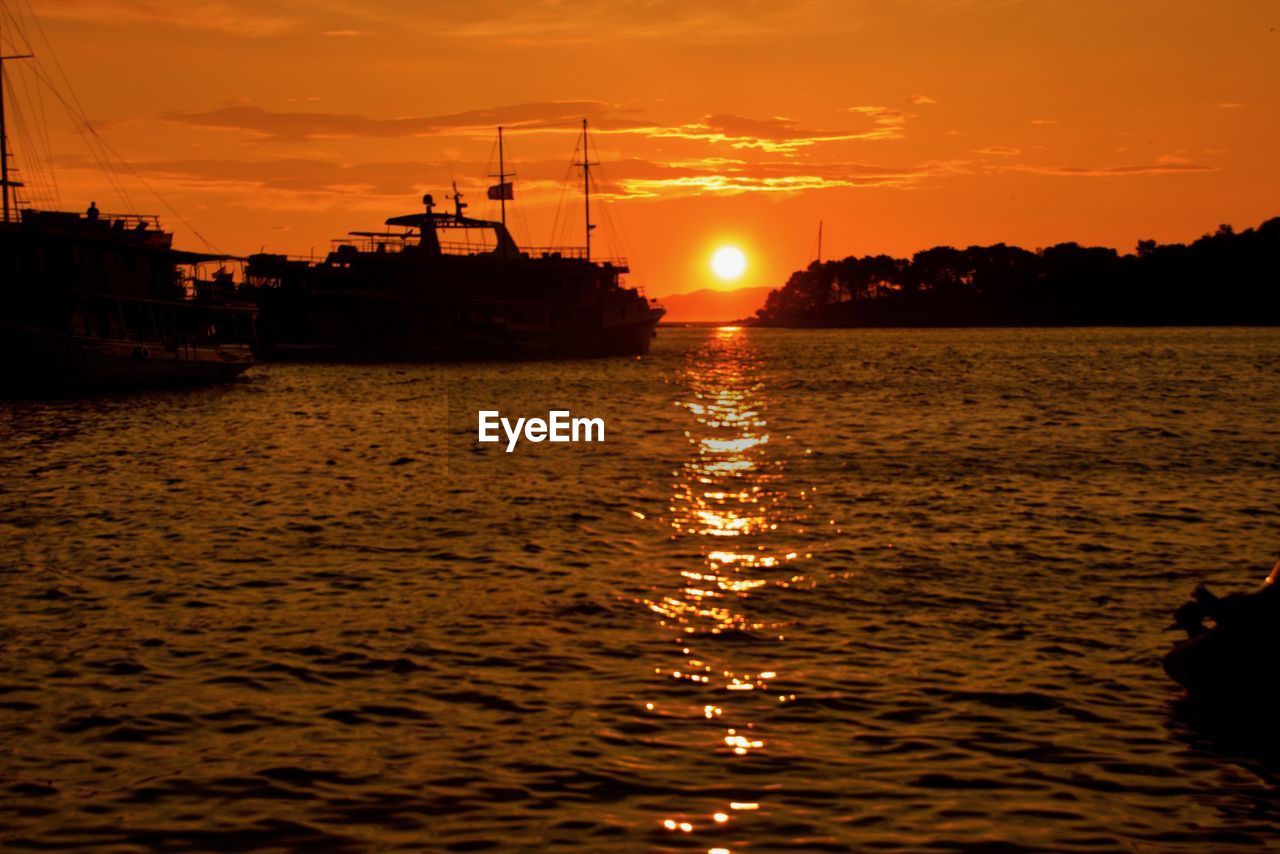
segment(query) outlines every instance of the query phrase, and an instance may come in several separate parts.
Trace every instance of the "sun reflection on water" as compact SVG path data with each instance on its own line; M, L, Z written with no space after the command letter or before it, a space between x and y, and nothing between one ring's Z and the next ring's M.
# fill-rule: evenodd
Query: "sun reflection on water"
M656 670L658 675L698 687L700 696L689 699L689 709L668 709L720 728L715 741L697 741L722 762L735 762L769 754L771 747L762 719L763 705L794 701L796 683L776 665L778 645L785 642L786 623L770 605L771 592L808 583L799 564L810 555L795 546L808 523L809 495L788 484L788 457L777 445L790 436L774 436L767 418L768 402L760 357L746 331L726 326L713 332L705 347L691 356L685 370L686 392L676 403L693 422L686 432L691 454L673 474L668 522L674 539L688 543L698 560L672 575L679 587L657 593L645 602L680 649L681 664ZM675 833L720 832L746 812L768 809L763 793L760 800L727 802L708 816L678 815L663 819L663 827ZM749 654L742 644L726 644L730 638L751 639Z

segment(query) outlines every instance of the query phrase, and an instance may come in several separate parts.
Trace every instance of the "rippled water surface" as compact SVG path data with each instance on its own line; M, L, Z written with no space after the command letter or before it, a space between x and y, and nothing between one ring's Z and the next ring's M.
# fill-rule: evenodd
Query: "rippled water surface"
M347 367L267 365L227 388L67 402L0 402L0 847L16 850L829 850L1211 850L1276 845L1280 814L1275 764L1218 738L1184 715L1157 662L1171 640L1169 613L1201 578L1234 589L1257 584L1280 551L1280 332L1265 330L762 331L664 329L650 358L565 364ZM608 421L604 445L476 445L476 409L531 416L559 406Z

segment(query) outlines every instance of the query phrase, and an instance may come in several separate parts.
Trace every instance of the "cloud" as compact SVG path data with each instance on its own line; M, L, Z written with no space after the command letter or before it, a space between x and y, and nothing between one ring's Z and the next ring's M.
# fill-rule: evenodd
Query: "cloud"
M1021 153L1021 149L1012 146L995 145L975 150L974 153L986 155L999 156L1013 156Z
M781 31L793 38L846 26L847 17L834 13L844 7L839 0L793 0L789 3L763 0L651 0L642 3L608 0L568 4L562 0L526 0L518 5L497 0L476 0L461 4L442 4L434 10L429 25L431 33L482 43L495 41L553 46L623 41L638 42L661 40L703 46L714 43L739 45L745 41L774 42Z
M582 116L609 112L607 105L593 101L558 101L529 103L426 117L377 118L363 115L310 112L278 112L250 106L227 106L203 112L166 112L160 117L168 121L223 129L248 131L273 141L300 141L319 138L352 137L386 138L481 130L489 133L500 124L514 129L543 128L554 125L567 126L580 120Z
M910 96L909 101L914 104L919 105L928 105L937 104L936 100L926 95L920 94Z
M854 106L846 108L848 112L860 114L870 119L875 125L884 128L900 129L910 117L900 110L881 106ZM885 138L897 138L901 132L892 134Z
M787 153L822 143L844 141L892 139L901 137L901 123L891 110L879 107L849 108L870 117L872 123L861 128L816 130L802 128L794 120L784 117L757 119L728 114L710 115L697 122L673 126L642 125L623 131L638 133L655 138L674 138L726 144L735 149L758 149L766 152Z
M783 154L827 142L900 139L908 116L900 111L876 105L846 108L863 119L861 126L842 129L807 129L788 117L758 119L728 114L708 115L697 121L675 125L644 121L615 106L596 101L555 101L518 104L435 116L378 118L364 115L314 112L279 112L239 103L199 112L173 111L160 115L166 121L252 133L268 142L296 142L327 138L356 137L384 138L465 133L490 133L500 124L513 133L554 132L576 132L584 115L598 134L633 134L655 139L682 139Z
M1162 158L1152 163L1086 167L1074 166L1052 166L1018 165L1009 168L1013 171L1052 176L1105 177L1211 172L1218 171L1218 167L1208 165Z
M45 17L78 20L104 25L127 26L139 23L150 23L192 29L212 30L252 37L271 36L296 29L299 21L293 16L263 12L261 5L247 6L224 0L184 0L180 2L165 0L61 0L57 3L44 4L39 12Z
M489 164L473 161L403 161L340 163L306 157L250 160L187 159L137 162L133 166L153 182L175 190L227 196L250 208L303 209L309 205L333 207L343 205L388 214L415 204L420 193L447 187L454 176L484 176ZM618 199L664 199L696 195L787 194L819 189L911 186L932 175L956 174L956 164L937 162L905 167L849 162L799 164L792 160L770 160L754 163L717 157L666 162L636 158L609 161L596 174L601 183L601 195ZM553 203L562 196L565 165L562 159L521 162L516 195L528 203ZM488 178L475 177L458 182L472 200L480 199ZM93 162L87 157L61 158L61 168L93 170Z

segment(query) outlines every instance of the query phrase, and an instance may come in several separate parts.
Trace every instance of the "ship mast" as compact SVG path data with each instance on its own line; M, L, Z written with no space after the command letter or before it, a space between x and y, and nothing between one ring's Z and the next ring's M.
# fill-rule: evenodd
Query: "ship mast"
M822 255L823 221L820 221L819 225L817 243L817 261L821 264Z
M591 223L590 212L590 167L599 163L590 161L588 149L588 123L585 117L582 123L583 161L574 164L583 167L584 208L585 216L585 254L586 260L590 261L591 255L591 233L595 226Z
M1 222L10 222L11 194L11 187L19 187L23 186L21 182L11 181L9 177L9 152L4 97L5 84L3 67L5 61L19 59L30 58L33 54L20 54L6 55L0 54L0 188L3 198L3 212Z
M488 195L489 200L496 198L500 201L501 221L504 232L506 227L506 202L509 198L513 200L514 195L508 184L508 178L514 178L516 173L507 173L505 167L505 153L503 127L498 126L498 135L499 173L488 173L488 177L499 177L499 184L489 188ZM509 241L504 240L499 242L501 255L505 258L509 252L508 245Z
M499 193L501 216L501 222L505 228L506 222L506 215L505 208L506 194L505 181L506 177L504 156L503 133L503 128L499 125L498 130L499 176Z

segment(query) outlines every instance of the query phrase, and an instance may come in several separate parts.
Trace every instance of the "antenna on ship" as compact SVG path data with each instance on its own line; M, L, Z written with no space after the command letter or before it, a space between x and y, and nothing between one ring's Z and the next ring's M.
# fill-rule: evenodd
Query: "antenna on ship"
M469 206L462 201L463 195L458 189L455 181L452 181L452 187L453 191L452 195L447 195L446 198L455 201L455 213L456 217L461 218L464 216L463 211Z
M590 167L599 163L590 161L588 149L588 123L585 117L582 122L583 161L573 164L583 167L584 208L585 214L585 257L588 262L591 257L591 233L595 226L591 223L590 212Z
M4 88L5 84L3 68L5 61L30 58L33 54L22 54L0 55L0 188L3 198L3 212L1 222L10 222L11 188L24 186L21 182L11 181L9 177L9 151L4 99Z

